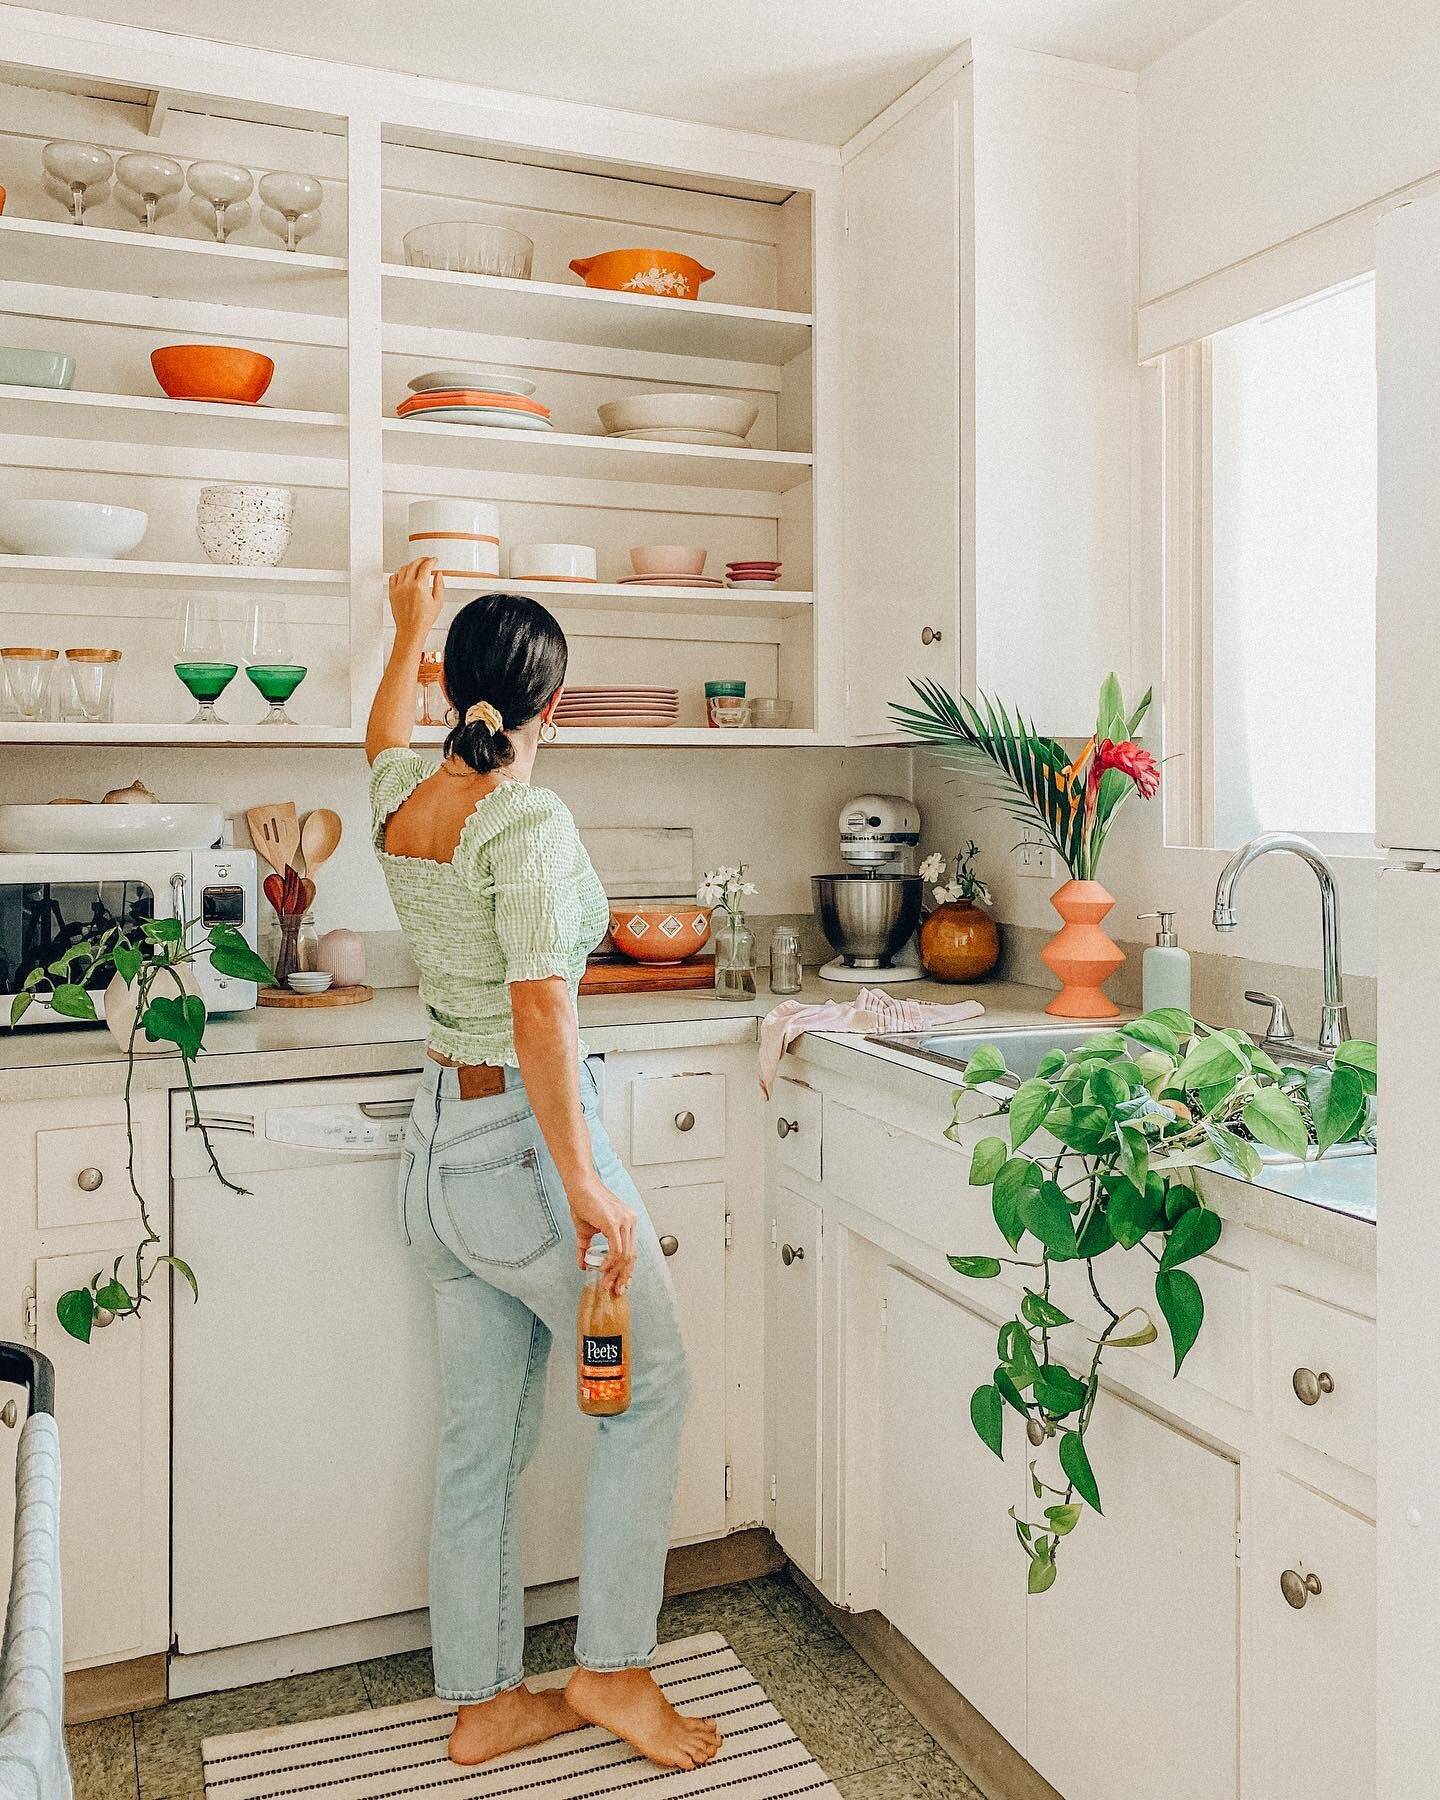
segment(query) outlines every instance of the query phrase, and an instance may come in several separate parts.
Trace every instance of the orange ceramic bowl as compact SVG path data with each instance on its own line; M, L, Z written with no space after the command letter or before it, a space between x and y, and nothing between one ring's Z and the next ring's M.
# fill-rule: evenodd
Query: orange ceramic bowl
M692 300L698 297L701 284L716 273L688 255L670 250L650 248L612 250L592 257L573 259L568 266L590 287Z
M171 345L151 352L152 369L159 384L169 398L253 405L261 399L271 382L275 365L269 356L236 347L215 345Z
M673 964L695 955L709 939L712 908L689 901L663 901L618 901L611 906L610 938L616 950L632 960L649 964Z

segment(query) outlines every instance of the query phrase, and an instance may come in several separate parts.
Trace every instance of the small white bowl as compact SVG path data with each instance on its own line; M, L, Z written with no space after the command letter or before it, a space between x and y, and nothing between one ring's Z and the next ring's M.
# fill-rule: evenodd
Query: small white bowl
M694 577L703 574L708 552L703 548L671 545L644 545L630 548L629 554L636 575L682 575Z
M510 549L509 574L513 580L544 580L594 582L597 576L596 552L593 547L559 543L515 545Z
M332 973L325 971L295 971L287 978L289 987L294 991L306 994L327 992L333 981Z
M58 500L6 500L0 503L0 540L13 554L111 559L125 556L141 542L148 525L148 513L142 510L104 504Z
M633 430L659 428L679 430L723 432L744 439L758 418L758 402L719 394L678 392L632 396L600 405L597 412L606 434L615 434Z

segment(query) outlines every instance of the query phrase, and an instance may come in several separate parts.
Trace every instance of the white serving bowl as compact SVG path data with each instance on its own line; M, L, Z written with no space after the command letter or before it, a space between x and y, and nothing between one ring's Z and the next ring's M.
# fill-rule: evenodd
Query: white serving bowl
M19 555L79 557L111 559L125 556L141 542L148 525L148 513L140 509L85 502L58 500L0 500L0 541L12 552Z
M158 802L133 805L0 805L0 854L24 854L48 852L73 853L119 850L142 852L206 848L218 842L224 827L223 809L208 803Z
M593 547L571 544L544 543L513 546L510 552L509 571L511 579L526 580L595 581L597 572L596 552Z
M404 235L403 242L407 265L448 271L522 279L530 278L534 246L533 241L522 233L502 226L475 221L433 223L412 229Z
M743 438L755 423L759 409L757 402L725 395L678 392L632 396L600 405L596 411L607 434L646 429L665 429L721 432Z

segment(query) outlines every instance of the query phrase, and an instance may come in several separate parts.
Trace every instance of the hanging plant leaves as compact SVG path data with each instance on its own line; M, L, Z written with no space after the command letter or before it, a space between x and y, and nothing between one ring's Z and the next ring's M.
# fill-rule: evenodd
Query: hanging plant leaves
M231 925L216 925L209 933L211 947L210 958L213 968L219 973L232 978L255 982L263 986L275 985L275 977L269 966L252 949L241 933Z
M167 1264L177 1271L190 1287L194 1299L198 1300L198 1283L193 1271L186 1261L175 1255L166 1253L156 1256L156 1264Z
M1072 1322L1070 1316L1043 1295L1027 1290L1022 1300L1020 1309L1022 1318L1032 1325L1043 1328L1055 1328Z
M162 995L152 998L142 1017L146 1038L153 1042L173 1042L184 1055L192 1060L200 1053L207 1016L204 1003L197 994L185 994L177 998Z
M1034 1398L1047 1412L1058 1418L1079 1410L1084 1404L1088 1394L1088 1387L1059 1364L1048 1364L1040 1368L1033 1386Z
M52 1009L63 1016L80 1020L95 1021L97 1016L92 998L87 988L73 983L63 982L54 987L50 999Z
M992 1384L987 1383L973 1391L970 1404L971 1421L976 1433L998 1458L1003 1458L1003 1403L999 1390Z
M1163 1271L1172 1269L1187 1261L1206 1254L1218 1243L1222 1228L1219 1216L1206 1207L1198 1206L1183 1214L1168 1236L1159 1267Z
M1003 1054L994 1046L982 1044L971 1052L964 1069L963 1084L967 1089L1006 1073L1006 1064Z
M1166 1024L1152 1016L1142 1017L1121 1027L1122 1037L1163 1052L1170 1057L1177 1057L1179 1050L1179 1043L1175 1034Z
M997 1258L986 1256L960 1256L952 1255L947 1258L950 1267L961 1275L976 1279L990 1279L998 1276L1001 1271L1001 1264Z
M1012 1098L1008 1115L1011 1143L1017 1150L1040 1127L1056 1099L1055 1090L1049 1083L1037 1077L1023 1083Z
M1309 1139L1304 1116L1293 1100L1278 1087L1265 1087L1260 1089L1245 1107L1242 1116L1245 1126L1258 1141L1302 1160L1307 1156Z
M1004 1166L1009 1154L1005 1141L997 1136L989 1136L979 1140L974 1149L968 1179L970 1186L987 1186L991 1184Z
M1027 1581L1028 1594L1035 1595L1043 1593L1053 1586L1057 1577L1057 1569L1046 1539L1037 1540L1037 1547L1031 1561Z
M1319 1154L1323 1155L1331 1146L1352 1136L1364 1117L1366 1096L1360 1073L1354 1068L1338 1064L1334 1070L1312 1068L1306 1076L1306 1092L1315 1126Z
M1079 1432L1068 1431L1061 1435L1059 1446L1059 1458L1063 1471L1082 1499L1098 1513L1103 1513L1099 1491L1083 1437Z
M1053 1533L1057 1537L1066 1535L1075 1528L1081 1515L1082 1508L1073 1502L1049 1506L1045 1510L1045 1517Z
M1018 1202L1020 1217L1026 1229L1040 1241L1048 1252L1058 1260L1073 1260L1079 1255L1074 1223L1062 1190L1052 1181L1042 1180L1039 1188L1027 1187L1022 1193Z
M1173 1268L1156 1274L1155 1290L1157 1302L1170 1330L1174 1355L1174 1370L1177 1375L1201 1328L1204 1316L1203 1296L1197 1282L1186 1270Z
M95 1310L95 1298L90 1289L75 1289L62 1293L57 1302L57 1317L62 1327L69 1335L86 1344L90 1342Z

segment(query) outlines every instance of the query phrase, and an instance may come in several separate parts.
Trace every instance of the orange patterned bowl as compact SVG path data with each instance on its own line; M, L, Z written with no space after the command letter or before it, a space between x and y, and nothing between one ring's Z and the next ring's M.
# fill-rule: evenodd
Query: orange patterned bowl
M171 398L190 400L255 405L264 395L274 374L275 364L269 356L236 347L198 344L166 346L151 352L152 369L161 388Z
M712 908L689 900L619 901L612 903L609 935L616 950L631 960L652 964L674 964L696 954L709 939Z
M588 287L639 293L688 300L697 299L701 284L716 273L688 255L670 250L651 248L613 250L591 257L573 259L568 265Z

